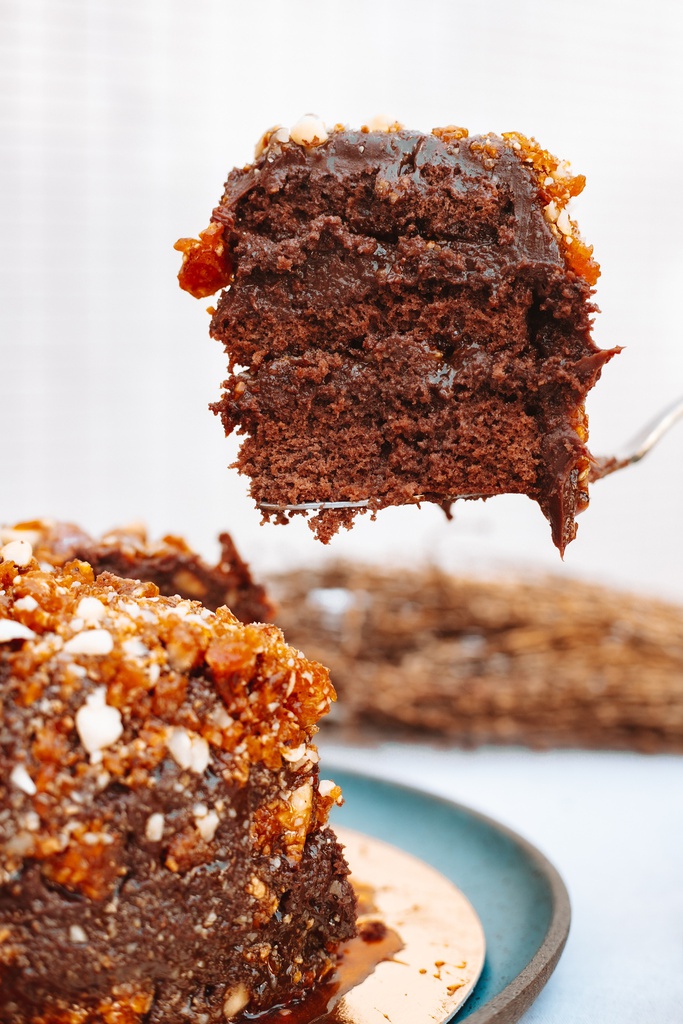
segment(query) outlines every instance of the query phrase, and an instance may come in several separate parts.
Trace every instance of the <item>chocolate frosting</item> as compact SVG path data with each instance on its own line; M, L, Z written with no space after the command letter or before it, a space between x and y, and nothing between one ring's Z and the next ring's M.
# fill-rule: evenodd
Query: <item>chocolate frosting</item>
M574 516L587 504L584 398L613 352L599 351L591 339L591 286L568 265L558 231L546 217L537 173L511 144L493 136L451 139L404 130L395 132L335 131L323 145L311 148L273 141L253 165L231 172L213 219L222 225L234 265L234 281L220 298L211 331L226 347L230 373L222 400L215 405L227 429L247 434L236 465L252 478L252 496L272 504L369 499L371 509L422 497L446 506L455 498L521 491L537 500L551 523L554 541L562 551L575 534ZM314 524L325 540L349 515L325 511Z

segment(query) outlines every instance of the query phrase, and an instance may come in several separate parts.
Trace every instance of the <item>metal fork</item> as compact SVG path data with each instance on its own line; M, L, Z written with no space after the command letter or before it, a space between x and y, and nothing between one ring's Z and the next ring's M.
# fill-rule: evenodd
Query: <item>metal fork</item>
M683 415L683 396L666 407L631 440L624 450L624 454L620 455L594 458L588 479L593 482L640 461L659 441ZM371 499L363 499L358 501L312 502L284 505L262 502L258 504L259 508L266 511L320 511L328 509L354 509L368 508ZM456 495L457 498L478 498L484 496L479 494ZM426 499L422 495L416 495L408 503L418 503Z
M596 458L589 477L592 482L640 461L659 441L683 415L683 398L679 398L666 407L636 435L626 447L623 454L619 456Z

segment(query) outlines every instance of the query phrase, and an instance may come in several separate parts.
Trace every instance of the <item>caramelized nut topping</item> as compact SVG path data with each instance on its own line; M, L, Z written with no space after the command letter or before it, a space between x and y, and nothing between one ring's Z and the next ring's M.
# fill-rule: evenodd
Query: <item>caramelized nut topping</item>
M325 126L321 119L312 114L308 114L299 119L292 127L289 134L292 141L293 142L306 147L312 147L320 145L327 141L329 136Z
M261 763L276 771L288 765L297 782L290 795L262 827L269 844L299 856L309 830L315 793L317 815L326 815L332 802L317 794L317 754L309 745L320 717L335 697L325 670L285 644L277 627L253 624L244 626L224 607L215 614L188 600L161 597L155 585L120 579L105 572L95 581L87 564L75 560L50 572L9 559L0 563L4 586L0 606L0 671L5 673L4 717L11 741L4 749L6 774L11 783L13 824L0 831L0 878L13 870L24 853L44 862L44 874L65 888L103 899L122 870L119 838L108 830L106 818L97 824L88 819L87 807L108 780L116 779L132 790L149 784L150 775L162 761L173 765L179 780L217 772L236 786L244 785L251 765ZM222 813L210 800L192 801L192 828L177 835L166 858L171 871L203 859L221 825ZM160 841L165 829L163 816L156 812L142 825L149 841ZM31 802L38 816L36 829L19 841L20 819Z
M223 225L211 223L207 228L199 233L199 238L181 238L174 244L174 248L183 254L183 261L178 276L180 287L196 298L205 298L228 286L232 279L232 261L223 240Z
M571 198L580 195L586 184L585 176L572 174L568 163L560 160L542 148L536 140L515 132L503 133L502 138L522 162L529 164L537 177L541 199L545 207L546 217L559 240L565 241L560 250L569 268L591 285L595 284L600 274L600 267L593 257L593 247L584 242L575 223L570 218L566 208Z
M302 991L330 972L338 946L355 933L355 903L342 853L325 822L338 792L319 791L314 732L335 696L326 670L287 645L277 627L241 623L225 606L214 613L193 600L161 596L155 584L99 573L77 558L51 567L26 554L23 537L3 537L6 557L0 560L0 773L7 781L0 803L0 970L0 1020L21 1024L140 1024L152 1018L182 1024L189 1006L195 1020L230 1020L248 1005L255 1012L300 1000ZM32 531L40 549L45 536L39 527Z

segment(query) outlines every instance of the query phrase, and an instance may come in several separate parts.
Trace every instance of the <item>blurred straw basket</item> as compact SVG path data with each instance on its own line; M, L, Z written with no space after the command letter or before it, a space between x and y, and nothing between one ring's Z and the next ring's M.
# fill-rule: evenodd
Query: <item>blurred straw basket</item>
M538 747L571 746L683 752L683 608L576 581L557 578L487 581L453 577L434 569L423 571L389 571L367 566L338 564L318 570L304 570L281 575L271 582L280 607L277 620L291 642L330 667L339 698L331 721L348 730L426 731L459 744L512 743Z

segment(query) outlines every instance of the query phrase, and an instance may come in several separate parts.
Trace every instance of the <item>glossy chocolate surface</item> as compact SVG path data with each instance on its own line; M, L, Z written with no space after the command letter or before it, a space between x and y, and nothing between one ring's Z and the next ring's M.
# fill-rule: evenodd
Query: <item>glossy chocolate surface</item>
M216 407L227 430L246 434L236 465L252 479L251 493L257 501L278 504L369 499L372 510L422 497L448 507L456 496L523 492L538 501L552 525L553 537L561 551L575 534L574 516L587 504L584 399L611 353L598 350L591 339L591 287L566 261L561 233L546 218L538 177L511 144L492 136L452 139L406 131L368 133L339 130L318 148L272 142L254 165L231 172L213 220L221 224L234 267L234 281L220 298L211 331L226 347L230 373ZM323 540L355 513L324 511L313 522Z

